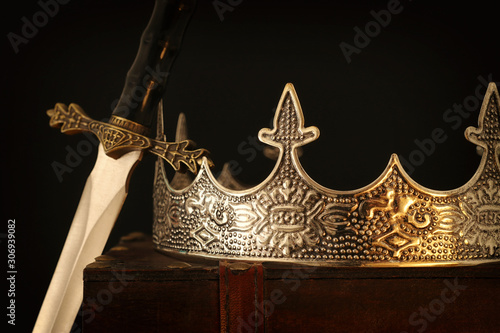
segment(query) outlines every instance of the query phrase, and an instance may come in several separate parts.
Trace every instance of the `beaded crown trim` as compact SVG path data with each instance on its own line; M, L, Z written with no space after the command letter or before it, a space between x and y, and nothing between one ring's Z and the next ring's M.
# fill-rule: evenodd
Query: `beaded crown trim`
M162 159L157 160L154 189L154 214L153 237L155 249L171 253L179 253L217 259L273 261L284 261L320 265L388 265L405 266L463 264L476 264L500 259L500 113L499 96L495 83L490 83L481 108L477 128L470 127L465 132L467 140L482 148L483 152L478 170L466 184L457 189L446 191L431 190L416 183L404 170L397 156L393 154L385 170L379 178L369 185L354 191L337 191L323 187L310 178L300 164L297 148L318 138L319 130L315 127L304 127L304 117L293 85L287 84L279 102L275 116L273 129L261 129L258 137L262 142L279 149L279 155L274 169L265 181L253 188L241 188L230 176L218 181L213 177L206 159L202 164L199 172L192 182L180 181L181 175L168 182Z

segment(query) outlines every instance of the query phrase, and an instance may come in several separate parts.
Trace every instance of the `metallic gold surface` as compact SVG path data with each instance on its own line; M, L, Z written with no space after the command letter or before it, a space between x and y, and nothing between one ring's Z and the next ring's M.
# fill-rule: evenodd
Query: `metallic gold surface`
M114 115L112 115L109 121L110 124L117 126L121 128L124 128L141 135L148 135L150 131L148 128L140 124L124 118Z
M466 136L469 141L483 148L482 158L478 169L470 181L458 189L447 191L432 190L419 185L407 175L395 154L380 177L368 186L352 191L338 191L325 188L312 180L303 169L298 158L297 148L318 138L319 130L315 127L303 127L304 118L295 90L291 84L287 84L280 100L275 116L273 129L262 129L259 133L259 140L279 150L279 156L272 174L258 186L242 190L232 190L224 187L213 176L205 159L193 183L182 189L173 189L166 177L163 162L159 159L155 176L153 241L156 248L161 251L222 259L256 261L285 261L317 265L410 266L455 265L471 265L500 259L500 165L498 156L500 151L499 96L495 85L490 83L480 113L478 127L466 129Z
M143 126L124 118L113 116L110 123L106 123L93 120L85 113L81 107L76 104L70 104L69 107L61 103L57 103L54 108L46 111L50 118L50 127L60 128L62 133L74 134L86 131L94 133L101 142L106 154L114 158L118 158L127 152L141 150L146 150L166 160L175 170L179 170L182 164L186 165L191 172L197 173L198 167L201 163L202 157L208 155L208 151L204 149L188 150L194 144L190 141L186 140L179 142L168 142L152 139L143 135L147 129Z

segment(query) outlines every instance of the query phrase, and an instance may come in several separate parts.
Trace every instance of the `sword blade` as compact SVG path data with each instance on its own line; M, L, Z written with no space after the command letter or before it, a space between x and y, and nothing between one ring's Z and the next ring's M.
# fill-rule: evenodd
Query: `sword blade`
M71 329L83 298L83 270L93 259L101 254L114 224L120 212L127 195L129 178L135 166L140 160L143 152L137 151L129 152L116 160L106 155L102 146L100 144L95 166L88 178L61 254L36 322L33 333L47 333L51 332L68 333Z

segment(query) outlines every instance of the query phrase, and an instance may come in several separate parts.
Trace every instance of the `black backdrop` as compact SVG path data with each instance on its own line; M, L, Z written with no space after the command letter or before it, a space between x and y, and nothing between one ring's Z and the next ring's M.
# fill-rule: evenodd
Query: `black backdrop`
M191 138L211 152L218 172L224 162L231 161L241 180L248 183L257 183L268 175L274 165L261 155L253 140L261 127L268 127L284 85L288 82L295 84L305 115L305 126L316 125L322 130L320 139L306 146L302 160L303 166L316 181L328 187L343 190L359 188L373 181L383 171L393 151L409 161L413 155L412 177L424 186L437 189L451 189L462 185L473 175L479 162L474 146L463 139L464 128L477 124L478 105L473 97L482 77L499 81L498 17L488 1L442 3L419 1L401 1L400 13L392 15L390 23L379 31L370 23L370 42L358 38L358 53L352 53L348 64L339 44L343 42L355 46L355 27L362 29L375 18L370 12L388 9L388 1L222 1L201 1L186 34L182 49L170 75L165 101L167 135L172 139L178 112L187 114ZM97 150L84 135L66 136L49 127L45 111L57 102L78 103L95 119L108 118L114 102L120 95L126 72L134 59L141 33L148 21L154 1L124 0L74 0L59 6L58 11L41 26L36 34L19 44L17 54L9 41L9 32L22 36L23 16L30 22L42 8L36 1L19 1L2 10L5 24L2 57L4 61L2 123L3 145L3 209L2 250L6 259L5 238L8 219L16 219L17 276L16 285L16 328L23 333L32 328L61 250L86 179L93 166ZM155 157L146 156L134 174L127 200L109 240L107 248L117 243L121 236L133 231L152 232L152 184ZM442 129L447 139L426 152L415 141L426 142L437 127ZM89 155L67 162L68 151L79 149ZM72 171L56 176L54 162L69 166ZM446 110L464 104L468 111L462 115ZM226 11L219 16L214 4L226 4Z

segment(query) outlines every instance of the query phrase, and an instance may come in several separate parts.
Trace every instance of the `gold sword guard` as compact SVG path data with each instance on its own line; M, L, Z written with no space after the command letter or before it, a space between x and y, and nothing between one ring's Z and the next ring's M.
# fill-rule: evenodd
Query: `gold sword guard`
M187 150L194 146L194 142L190 140L185 140L178 142L169 142L153 139L146 136L149 130L144 126L130 120L113 115L108 123L94 120L87 115L79 105L73 103L68 106L62 103L57 103L54 108L47 111L47 114L50 118L50 126L56 128L60 128L61 132L72 135L83 132L90 132L96 135L103 147L106 154L111 157L116 159L128 152L136 150L141 150L148 151L162 158L166 161L177 171L181 169L181 163L185 165L192 173L196 174L204 156L208 158L210 167L214 164L208 157L209 151L205 149Z

